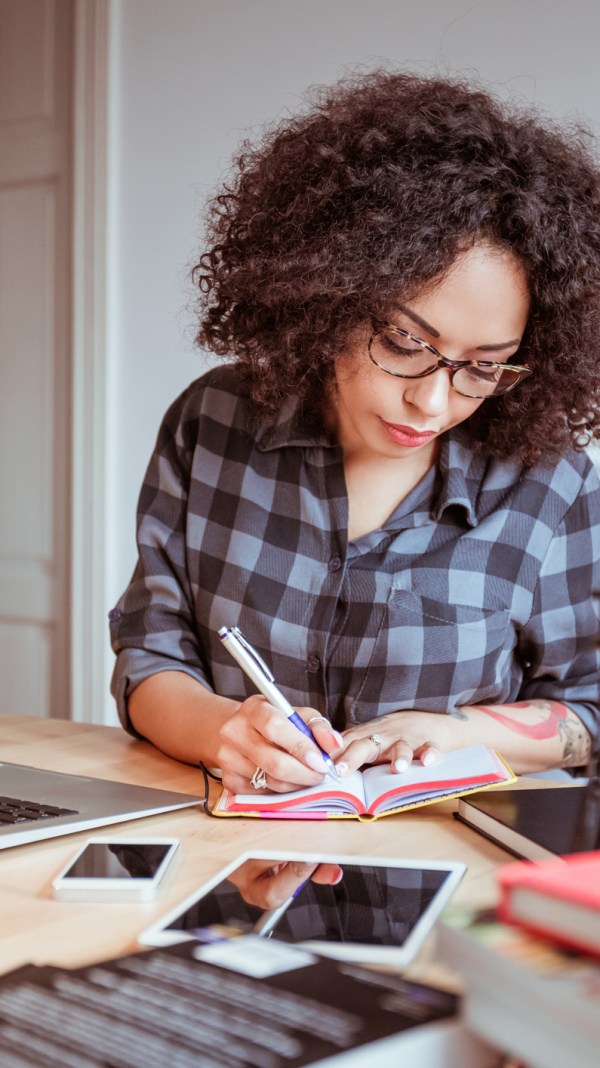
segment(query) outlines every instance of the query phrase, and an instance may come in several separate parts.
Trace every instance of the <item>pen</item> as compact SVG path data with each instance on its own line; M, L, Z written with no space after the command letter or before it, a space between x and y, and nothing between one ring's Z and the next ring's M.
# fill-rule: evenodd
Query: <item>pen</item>
M294 891L282 905L264 912L252 929L253 933L261 937L271 938L276 925L279 920L285 913L303 888L310 881L307 877Z
M219 636L224 645L245 673L269 702L286 716L294 726L309 738L315 744L322 756L326 766L326 773L337 781L341 780L340 775L329 754L318 745L310 729L284 696L274 684L274 677L270 670L256 651L247 640L238 627L221 627L218 631Z

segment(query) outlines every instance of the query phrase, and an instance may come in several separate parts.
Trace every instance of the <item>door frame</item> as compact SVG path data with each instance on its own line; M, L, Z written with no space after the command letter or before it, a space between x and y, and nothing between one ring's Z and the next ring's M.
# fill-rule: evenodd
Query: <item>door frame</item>
M71 401L71 569L70 683L71 719L96 724L107 723L107 695L110 652L107 627L108 519L108 402L111 373L109 266L111 251L110 228L110 150L113 74L117 58L114 38L116 19L111 18L113 0L75 0L73 118L72 364Z

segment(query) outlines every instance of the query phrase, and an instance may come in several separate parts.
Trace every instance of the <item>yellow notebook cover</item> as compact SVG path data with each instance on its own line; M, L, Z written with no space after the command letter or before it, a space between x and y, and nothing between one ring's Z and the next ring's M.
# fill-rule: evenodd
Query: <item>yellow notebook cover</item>
M236 795L224 789L213 810L213 815L297 819L348 819L371 820L495 786L513 783L517 778L500 755L483 744L443 754L435 764L425 767L416 760L405 773L392 773L389 764L368 766L364 771L356 771L335 785L329 780L310 788L284 793L256 792Z

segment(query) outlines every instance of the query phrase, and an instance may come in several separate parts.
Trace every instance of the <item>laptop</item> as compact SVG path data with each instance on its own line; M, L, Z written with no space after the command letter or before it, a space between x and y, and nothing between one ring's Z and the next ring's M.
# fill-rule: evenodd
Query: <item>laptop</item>
M154 788L133 785L97 778L43 770L8 762L0 762L0 849L107 825L201 804L202 797Z

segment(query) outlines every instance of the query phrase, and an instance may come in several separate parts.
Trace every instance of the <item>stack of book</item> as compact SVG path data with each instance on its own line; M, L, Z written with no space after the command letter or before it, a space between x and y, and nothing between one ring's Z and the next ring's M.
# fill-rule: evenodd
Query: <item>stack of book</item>
M582 1068L597 1068L600 1056L600 850L536 863L525 861L511 864L499 870L500 903L497 910L485 912L446 911L439 933L438 946L442 958L461 975L465 986L465 1017L474 1032L534 1068L563 1068L566 1063Z
M582 953L600 957L600 850L536 864L520 862L501 868L498 875L501 897L499 908L499 919L521 926L535 934L545 937Z

